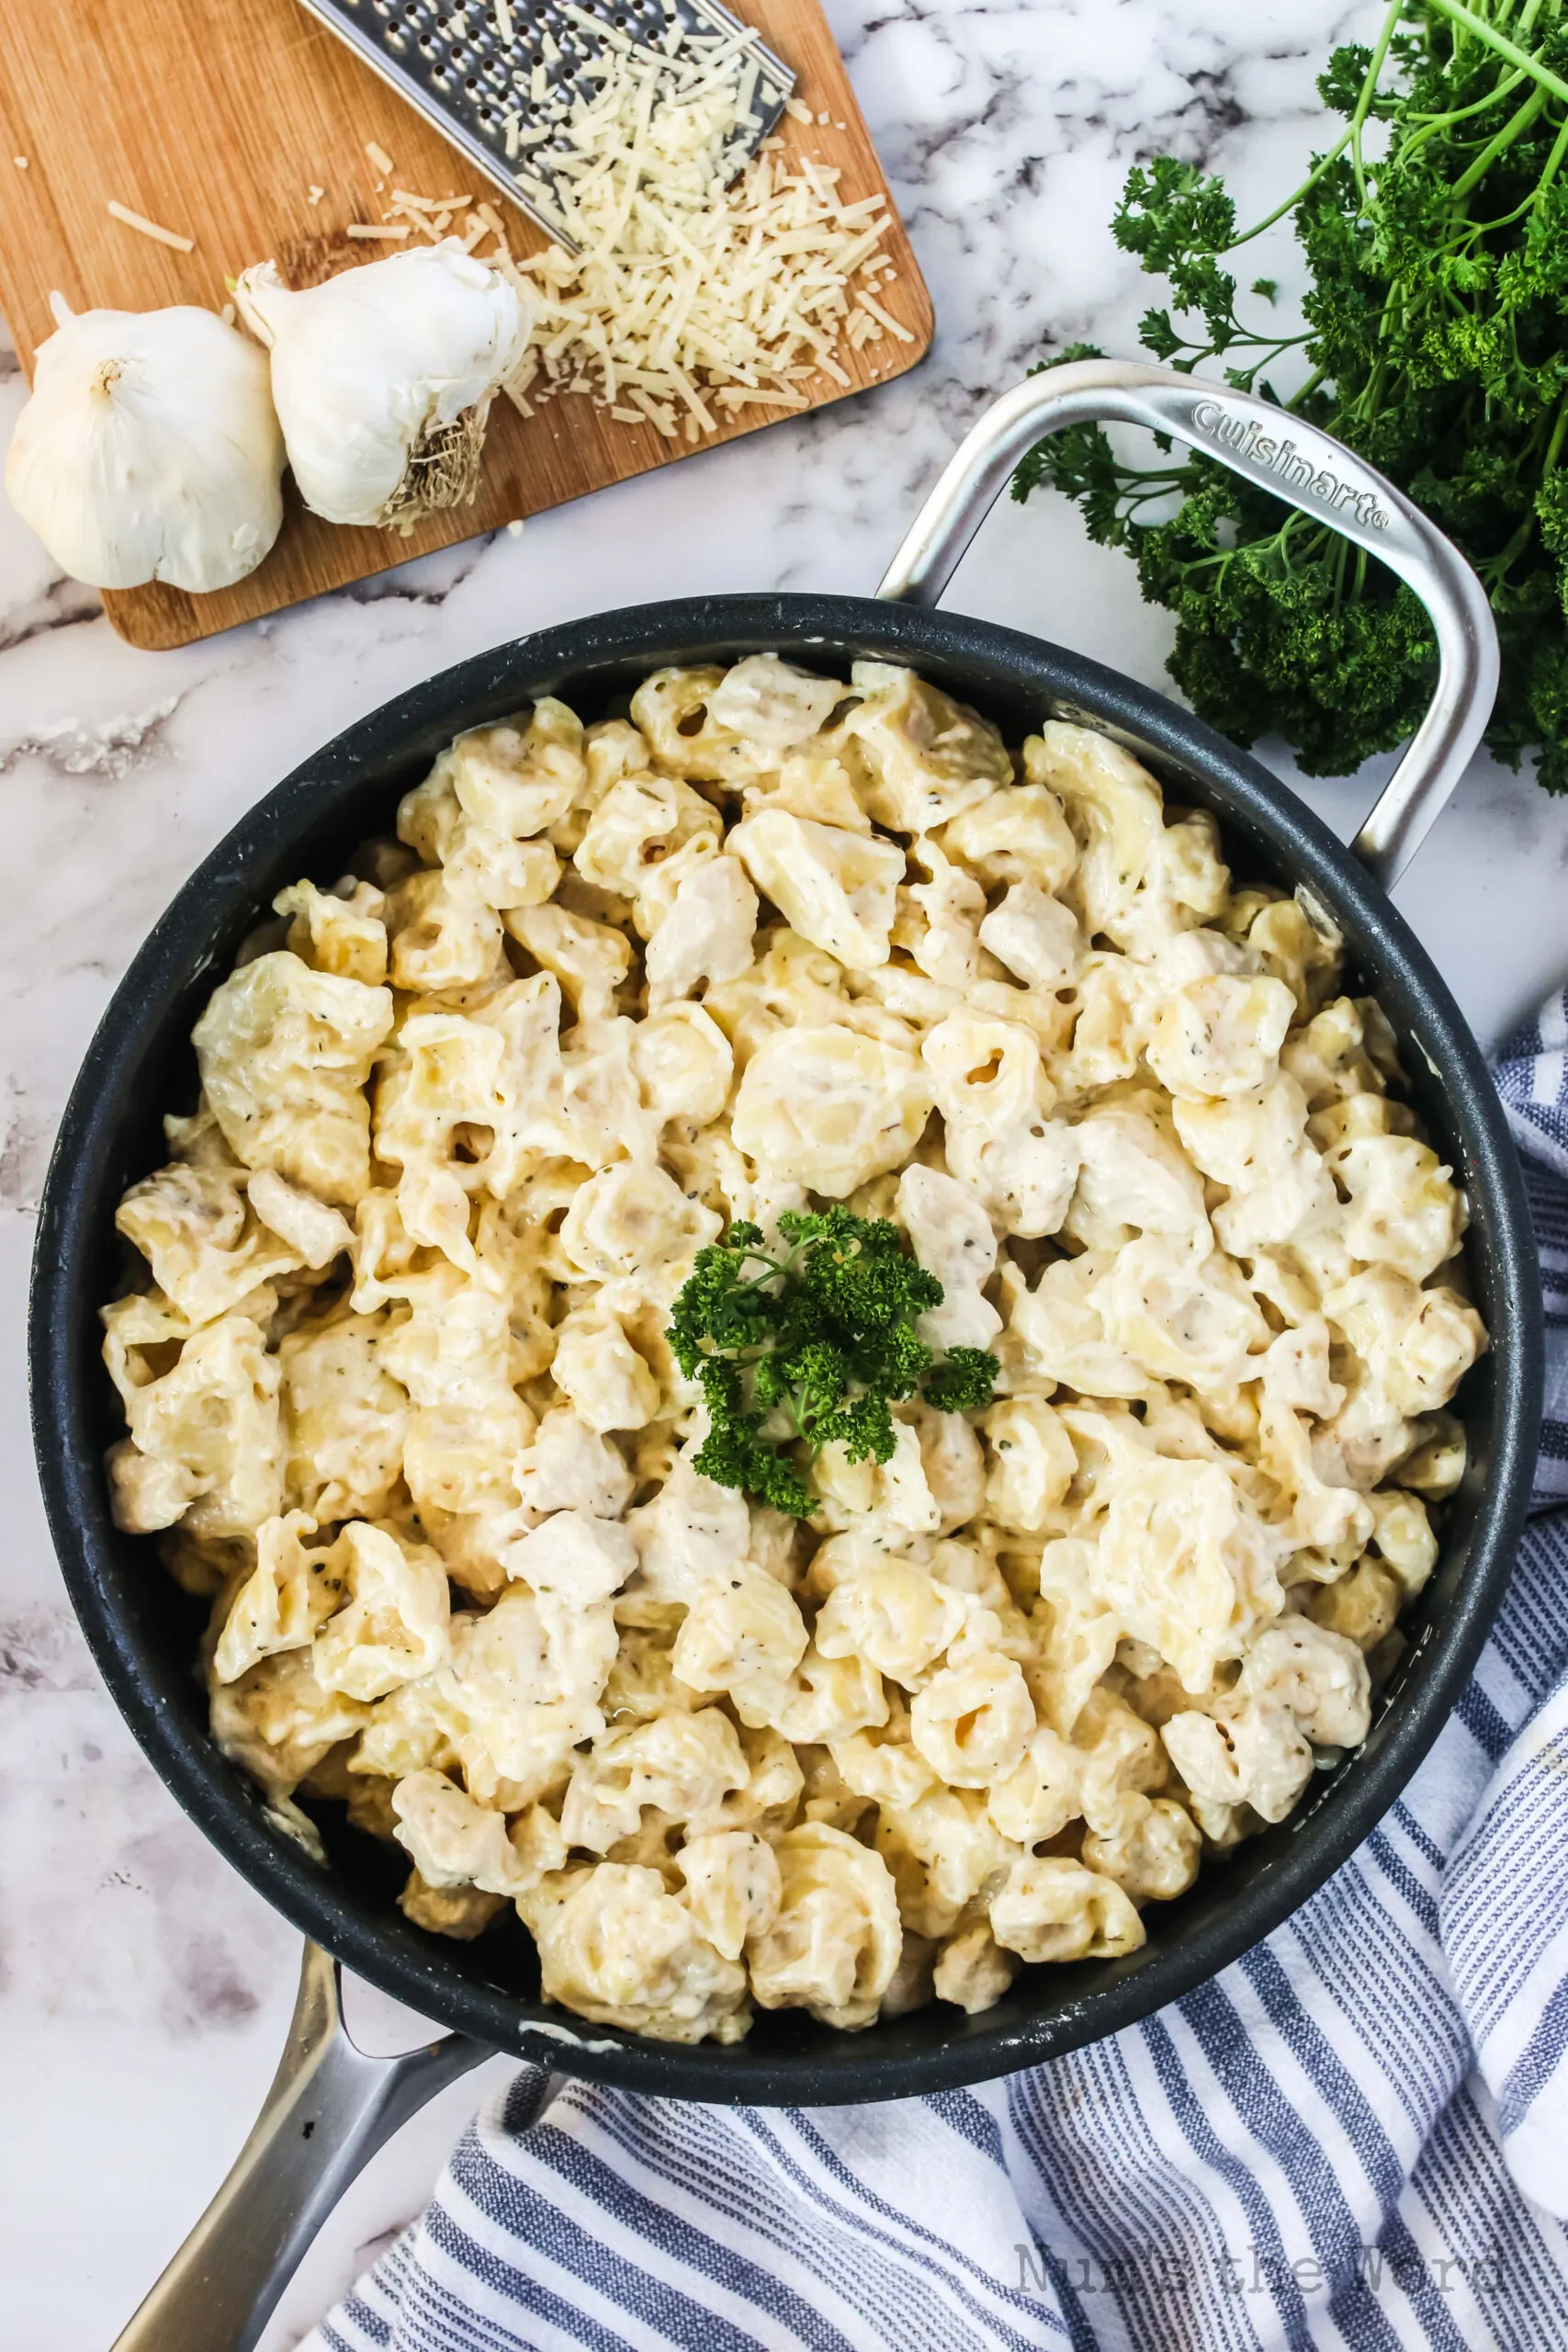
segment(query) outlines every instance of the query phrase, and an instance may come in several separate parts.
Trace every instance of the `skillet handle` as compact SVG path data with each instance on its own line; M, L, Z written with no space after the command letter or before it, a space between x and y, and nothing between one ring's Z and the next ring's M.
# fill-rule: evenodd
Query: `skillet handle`
M1434 624L1439 674L1431 703L1397 770L1356 837L1353 849L1386 889L1398 878L1450 796L1480 742L1497 689L1499 668L1495 629L1484 591L1462 556L1400 491L1337 440L1269 402L1196 376L1130 361L1083 361L1044 370L1005 395L982 415L953 456L907 534L876 593L886 599L934 605L983 518L1022 458L1043 436L1077 424L1111 421L1142 425L1185 442L1378 557L1416 592Z
M481 2042L453 2035L391 2060L366 2056L353 2045L343 2024L337 1965L315 1945L306 1942L298 2000L282 2059L260 2116L225 2182L113 2347L113 2352L250 2352L303 2254L347 2185L403 2121L450 2082L494 2053ZM540 2113L558 2084L537 2067Z

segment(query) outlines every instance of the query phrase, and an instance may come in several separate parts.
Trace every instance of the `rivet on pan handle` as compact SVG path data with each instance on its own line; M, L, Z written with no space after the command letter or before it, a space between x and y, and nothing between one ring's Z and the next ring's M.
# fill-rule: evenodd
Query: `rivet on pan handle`
M1033 376L988 408L961 444L905 537L876 594L886 599L934 605L979 525L1024 455L1043 436L1082 424L1114 420L1163 432L1195 447L1375 555L1415 591L1433 621L1439 673L1431 703L1397 770L1355 839L1352 848L1386 888L1393 886L1450 794L1480 742L1496 694L1499 668L1496 631L1482 584L1459 552L1401 492L1333 437L1264 401L1195 376L1134 362L1084 360Z

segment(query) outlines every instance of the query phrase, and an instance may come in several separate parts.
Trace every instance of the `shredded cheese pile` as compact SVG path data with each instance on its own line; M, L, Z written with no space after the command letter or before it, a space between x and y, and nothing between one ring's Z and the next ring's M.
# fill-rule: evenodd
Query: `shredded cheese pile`
M398 232L436 239L454 232L482 259L513 277L537 305L530 347L506 391L525 415L563 391L583 392L618 419L692 442L719 430L743 408L806 409L818 374L845 388L853 380L837 356L841 337L852 346L914 339L876 298L897 274L879 244L891 224L882 194L847 204L838 197L839 171L809 157L789 162L781 138L769 138L730 187L759 78L753 35L704 39L673 27L659 51L637 48L595 23L605 47L592 68L596 95L561 102L563 119L536 130L508 130L518 152L549 137L555 177L549 191L525 164L517 175L532 198L548 201L578 252L558 245L519 262L494 206L459 194L429 198L395 187L384 220ZM809 108L791 98L791 114L810 122Z

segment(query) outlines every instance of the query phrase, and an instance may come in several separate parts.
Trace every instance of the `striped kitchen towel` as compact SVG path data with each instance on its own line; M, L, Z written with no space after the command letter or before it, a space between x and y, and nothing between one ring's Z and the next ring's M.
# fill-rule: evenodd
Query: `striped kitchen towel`
M498 2098L463 2137L428 2209L310 2338L303 2352L1023 2352L1023 2347L1136 2347L1136 2352L1565 2352L1568 2343L1568 1001L1560 994L1504 1055L1497 1079L1529 1173L1547 1296L1552 1370L1536 1507L1505 1608L1473 1679L1425 1765L1364 1847L1289 1924L1207 1985L1136 2028L1028 2073L918 2101L833 2110L737 2110L660 2103L574 2083L529 2132L527 2083Z
M1565 989L1550 999L1536 1020L1510 1042L1495 1070L1505 1113L1520 1151L1540 1258L1546 1310L1546 1371L1543 1432L1538 1476L1538 1500L1568 1498L1568 993Z

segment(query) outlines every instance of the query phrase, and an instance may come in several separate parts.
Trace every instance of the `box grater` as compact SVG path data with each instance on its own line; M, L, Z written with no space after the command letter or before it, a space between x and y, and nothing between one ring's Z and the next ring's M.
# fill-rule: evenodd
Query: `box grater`
M353 49L554 240L571 246L557 209L555 157L569 151L564 134L576 98L592 99L603 85L588 69L612 51L628 49L655 60L666 57L672 27L689 33L742 38L759 69L748 113L730 152L737 171L776 125L794 85L794 73L717 0L302 0L302 5Z

